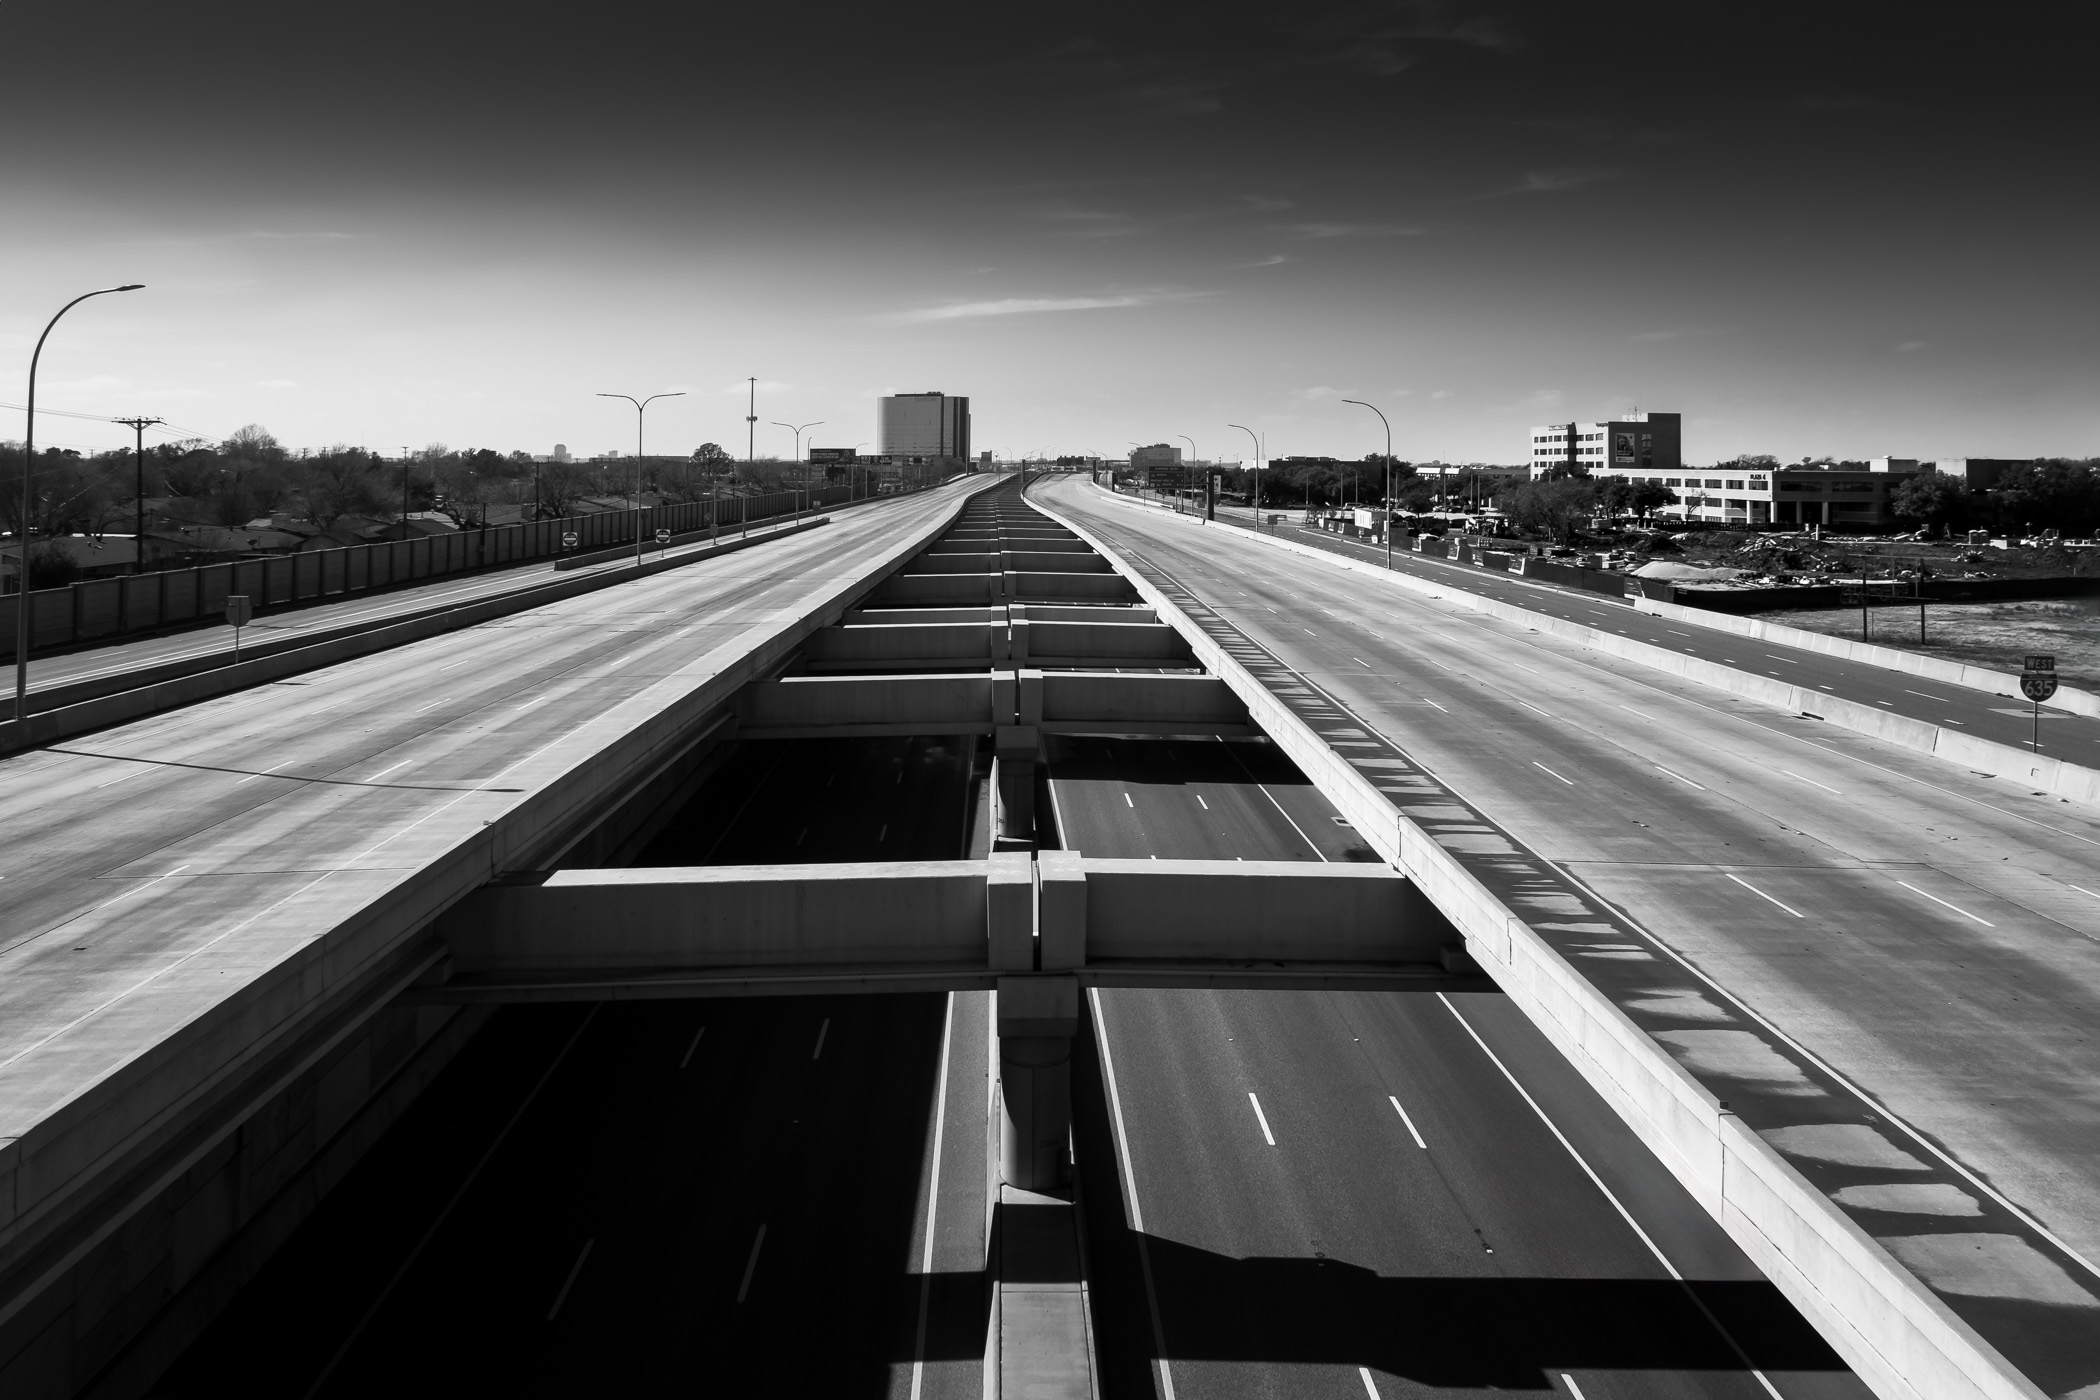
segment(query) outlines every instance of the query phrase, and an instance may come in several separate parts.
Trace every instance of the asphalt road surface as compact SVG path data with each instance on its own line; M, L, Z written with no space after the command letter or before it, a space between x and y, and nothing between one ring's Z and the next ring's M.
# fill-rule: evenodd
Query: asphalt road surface
M1431 1391L1525 1389L1584 1396L1861 1396L1865 1390L1521 1015L1495 995L1112 990L1094 994L1091 1032L1075 1080L1080 1167L1095 1268L1096 1319L1110 1395L1390 1397ZM1063 740L1051 773L1064 845L1096 856L1292 860L1375 859L1312 786L1266 744L1122 740Z

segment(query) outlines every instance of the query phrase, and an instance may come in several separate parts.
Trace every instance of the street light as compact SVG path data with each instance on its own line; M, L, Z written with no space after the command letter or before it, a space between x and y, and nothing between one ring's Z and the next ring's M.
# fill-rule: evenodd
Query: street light
M1384 465L1386 472L1385 502L1387 518L1385 532L1388 570L1393 569L1393 501L1392 496L1393 466L1390 427L1385 415L1373 405L1362 401L1344 399L1343 402L1365 407L1377 414L1385 426L1386 446Z
M821 425L826 420L816 420L799 426L775 421L771 425L790 429L795 435L795 459L799 474L802 478L803 492L806 504L808 492L808 476L802 460L801 434L806 428ZM798 525L800 513L798 509Z
M1199 453L1194 439L1187 434L1177 434L1190 444L1190 459L1192 468L1199 466ZM1180 510L1180 493L1177 492L1177 514ZM1207 482L1206 484L1206 497L1208 493ZM1185 476L1183 480L1185 487Z
M32 627L30 607L29 538L30 519L33 512L34 426L37 369L44 342L57 322L74 306L95 296L142 289L143 284L127 284L84 293L66 304L51 318L36 342L29 372L24 451L22 508L16 537L19 551L17 624L15 641L16 661L16 723L26 723L28 716L28 664Z
M674 391L653 395L641 400L622 394L601 393L596 396L624 399L637 407L637 452L634 478L636 506L635 533L635 562L637 569L641 568L643 555L643 510L641 492L644 411L647 405L659 398L684 396L684 391Z
M1261 443L1252 429L1242 425L1228 424L1228 426L1248 433L1251 445L1256 448L1254 488L1252 499L1255 529L1259 530L1261 509L1260 492L1262 457Z

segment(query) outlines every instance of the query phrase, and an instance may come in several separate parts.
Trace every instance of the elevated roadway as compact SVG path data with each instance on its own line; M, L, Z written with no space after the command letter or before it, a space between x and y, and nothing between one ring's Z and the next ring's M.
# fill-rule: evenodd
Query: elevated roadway
M1488 880L1545 879L1567 893L1530 904L1564 956L1838 1205L2052 1395L2100 1381L2100 1295L2089 1260L2100 1257L2100 1098L2091 1016L2100 987L2100 825L2088 810L1735 697L1220 530L1116 502L1084 482L1049 485L1043 498L1115 548L1307 712L1322 711L1340 753ZM1907 679L1824 662L1833 694L1856 682L1865 698ZM1642 626L1632 610L1599 603L1597 626ZM1988 696L1948 695L1947 706L1986 712ZM1697 635L1689 641L1741 660L1734 647Z
M983 482L967 482L853 511L836 525L0 761L0 1207L0 1390L64 1390L114 1309L148 1306L122 1289L85 1294L82 1269L98 1259L159 1260L161 1289L178 1289L242 1212L218 1197L181 1201L168 1188L215 1177L248 1143L247 1106L325 1062L379 1006L430 969L408 937L457 896L519 862L551 860L631 796L668 794L686 775L665 770L740 685L784 663L798 643L934 535ZM361 1097L360 1060L285 1132L329 1134L331 1103ZM439 1034L451 1013L429 1007L400 1017L392 1038L412 1046ZM133 1217L152 1201L170 1202L142 1246Z

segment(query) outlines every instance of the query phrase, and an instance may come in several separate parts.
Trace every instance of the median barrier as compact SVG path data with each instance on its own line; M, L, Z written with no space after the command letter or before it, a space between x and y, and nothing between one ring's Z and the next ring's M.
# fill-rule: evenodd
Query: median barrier
M1199 660L1228 682L1255 720L1386 860L1415 882L1465 937L1467 951L1879 1396L1909 1400L2042 1400L2043 1393L1751 1130L1531 928L1227 652L1103 542L1047 508L1039 507L1090 540L1189 641ZM1334 556L1276 540L1283 547L1330 560Z

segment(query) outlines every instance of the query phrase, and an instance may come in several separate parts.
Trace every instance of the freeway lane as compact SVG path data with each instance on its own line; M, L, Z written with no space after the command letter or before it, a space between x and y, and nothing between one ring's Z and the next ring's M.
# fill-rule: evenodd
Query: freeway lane
M503 858L509 815L642 723L680 704L804 610L802 599L848 586L953 507L964 486L857 510L829 527L247 692L0 761L0 1168L51 1147L52 1135L91 1130L106 1152L196 1086L149 1056L173 1035L203 1036L213 1016L237 1007L265 1018L240 1035L196 1047L206 1063L238 1062L261 1032L294 1023L316 993L304 978L344 977L379 950L356 941L361 920L389 918L417 876L436 865L474 881ZM0 1262L24 1239L20 1217L0 1240ZM323 946L336 964L323 971L309 965Z
M1643 613L1624 603L1396 549L1395 569L1435 584L1606 630L1671 650L1850 698L1916 720L1961 728L1983 739L2027 750L2033 737L2031 707L2008 680L2005 694L1991 694L1868 665L1840 660L1797 647L1758 641ZM2090 767L2100 767L2100 719L2043 706L2042 754ZM1383 566L1385 550L1320 531L1284 526L1281 538ZM1192 518L1155 510L1146 513L1187 522ZM2020 657L2007 656L2003 669L2015 669ZM1221 509L1221 517L1245 514Z
M2087 1258L2100 1255L2099 1054L2090 1035L2100 964L2100 884L2100 826L2073 805L2016 795L1944 765L1688 684L1250 541L1221 561L1217 532L1103 502L1069 486L1046 495L1244 633L1348 711L1336 723L1357 723L1404 746L1393 798L1452 850L1485 860L1498 828L1581 880L1572 904L1601 919L1588 943L1567 935L1566 955L1763 1132L1742 1095L1766 1095L1770 1140L2001 1346L2020 1349L2029 1373L2084 1385L2100 1377L2100 1360L2083 1341L2094 1297L2090 1273L2019 1231L1998 1236L2004 1273L1991 1279L1947 1265L1939 1231L2002 1230L2008 1200ZM1787 1126L1839 1113L1813 1060L1787 1063L1802 1046L1925 1134L1869 1161ZM1680 974L1611 927L1623 913L1794 1041L1772 1040L1698 980L1667 985ZM1967 1168L1922 1193L1887 1190L1888 1172L1932 1172L1935 1142ZM1415 762L1437 775L1433 786L1403 771ZM1466 826L1465 803L1496 824Z
M1100 991L1089 1049L1113 1065L1114 1099L1105 1096L1100 1058L1075 1075L1082 1176L1097 1267L1097 1319L1111 1395L1154 1391L1145 1371L1154 1352L1147 1264L1175 1395L1395 1396L1454 1389L1545 1388L1592 1397L1769 1395L1736 1348L1748 1353L1784 1396L1859 1396L1865 1391L1522 1017L1495 995ZM1265 744L1067 740L1051 774L1066 845L1098 856L1344 860L1371 856L1309 783ZM1145 1261L1124 1227L1132 1212L1143 1219Z

